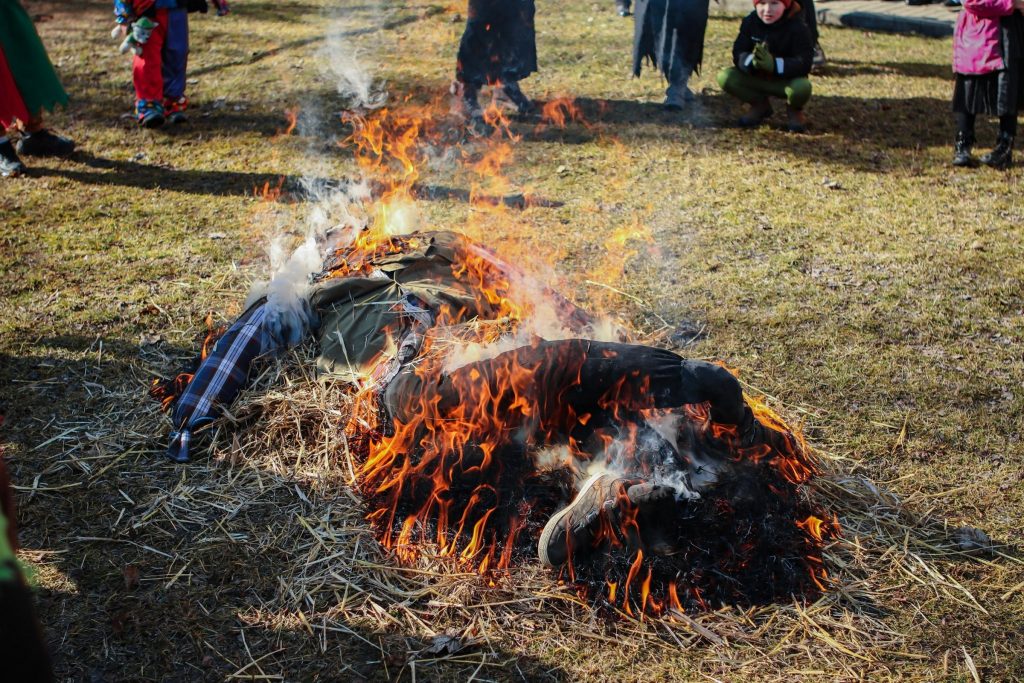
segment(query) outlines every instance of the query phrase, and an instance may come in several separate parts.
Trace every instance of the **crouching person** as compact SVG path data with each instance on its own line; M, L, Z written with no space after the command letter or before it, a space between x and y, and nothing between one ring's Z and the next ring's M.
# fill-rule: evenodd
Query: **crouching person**
M739 119L739 126L756 127L768 120L773 113L769 96L786 100L788 114L787 128L792 132L805 132L806 121L803 111L811 95L811 85L808 75L813 62L814 45L806 25L800 16L800 5L794 0L755 0L754 11L743 20L733 48L734 66L721 70L717 81L724 91L750 105L749 111Z

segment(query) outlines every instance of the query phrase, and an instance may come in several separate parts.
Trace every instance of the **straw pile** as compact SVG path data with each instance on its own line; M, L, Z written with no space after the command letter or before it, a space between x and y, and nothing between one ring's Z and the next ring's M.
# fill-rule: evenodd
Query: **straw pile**
M311 350L301 349L266 365L250 389L207 432L209 446L188 466L153 465L161 431L157 409L131 390L103 397L113 408L91 424L68 425L60 431L64 454L47 471L71 468L80 473L78 486L93 487L121 510L107 532L75 537L72 552L97 552L122 565L126 588L145 609L158 605L159 615L137 612L124 618L124 628L146 633L152 620L185 619L197 657L196 671L242 680L368 679L415 680L614 678L635 670L641 678L706 676L858 680L870 676L928 675L940 660L948 675L980 676L968 652L924 653L897 626L926 602L940 601L985 620L989 612L957 577L980 562L1011 576L1021 563L989 545L983 536L946 528L923 499L903 502L838 458L825 456L827 473L813 482L808 491L839 517L844 536L829 545L824 556L834 585L814 604L791 603L635 620L620 614L609 619L538 565L519 567L504 575L480 577L452 559L424 554L415 566L399 566L381 550L364 519L365 509L353 486L357 464L342 431L350 400L344 388L314 378ZM169 645L157 639L132 645L140 660L166 664ZM1010 601L1023 588L1019 584L1002 597Z

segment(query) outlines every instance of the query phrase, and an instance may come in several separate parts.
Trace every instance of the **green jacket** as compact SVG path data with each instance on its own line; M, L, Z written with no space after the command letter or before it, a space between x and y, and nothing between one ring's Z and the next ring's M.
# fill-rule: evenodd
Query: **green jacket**
M501 265L494 256L462 235L450 232L429 232L409 235L401 253L369 258L363 276L347 276L324 280L311 293L311 303L320 316L318 369L322 372L350 381L358 382L376 376L392 361L405 362L418 352L418 340L410 340L410 332L428 328L439 322L455 324L475 319L494 319L501 314L500 307L490 302L482 290L478 273L483 272L490 285L500 287ZM479 270L464 270L467 262L484 264Z

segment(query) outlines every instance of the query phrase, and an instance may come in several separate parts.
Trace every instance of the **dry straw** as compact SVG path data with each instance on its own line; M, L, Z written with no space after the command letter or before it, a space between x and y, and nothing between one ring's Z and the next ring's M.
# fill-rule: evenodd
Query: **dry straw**
M728 677L864 679L866 675L891 676L925 666L929 657L892 624L893 592L906 610L919 610L923 603L939 599L984 620L987 608L953 575L965 562L982 563L1011 578L1021 562L992 548L979 555L984 538L947 529L922 493L903 501L857 471L852 462L824 454L826 473L812 482L807 491L838 516L844 534L829 544L824 555L832 583L829 591L811 605L800 602L635 619L598 610L535 563L486 579L451 557L437 557L427 548L413 566L400 566L381 549L364 518L366 510L353 485L358 467L343 431L352 399L344 387L314 377L312 349L301 349L264 365L250 388L206 431L207 444L186 467L161 465L158 477L149 473L166 429L154 403L139 404L140 392L108 393L109 410L95 421L63 425L52 440L61 442L61 453L32 484L20 487L27 496L93 486L100 482L145 477L147 494L139 500L116 488L132 505L105 532L73 538L75 544L125 544L167 569L145 579L187 596L193 582L210 573L210 546L240 575L250 570L243 558L273 556L280 570L273 595L246 597L248 609L235 617L246 623L305 632L311 652L326 652L338 638L356 639L379 652L390 678L502 678L518 666L509 654L541 640L548 654L612 649L626 659L654 649L669 657L698 657L700 669ZM282 654L273 650L248 652L246 662L231 658L231 680L281 680ZM398 658L372 634L399 633L409 638L406 652ZM977 673L967 651L944 658L948 673ZM46 487L47 474L69 469L80 474L72 483ZM1017 584L1003 595L1008 601L1024 584ZM308 663L291 660L292 672Z

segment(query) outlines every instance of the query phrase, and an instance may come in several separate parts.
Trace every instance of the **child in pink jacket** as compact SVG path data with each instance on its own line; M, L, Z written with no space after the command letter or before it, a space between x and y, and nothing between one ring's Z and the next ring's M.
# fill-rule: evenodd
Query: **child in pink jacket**
M1024 107L1024 0L963 0L963 9L959 15L954 34L953 67L956 77L952 103L957 125L953 166L976 166L979 161L970 154L974 141L975 119L977 114L999 116L999 132L994 149L980 158L981 163L1001 170L1012 165L1012 150L1017 124L1017 112Z

